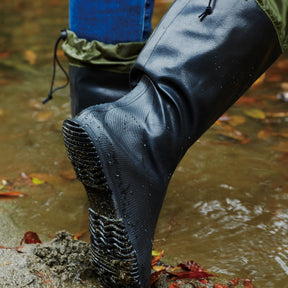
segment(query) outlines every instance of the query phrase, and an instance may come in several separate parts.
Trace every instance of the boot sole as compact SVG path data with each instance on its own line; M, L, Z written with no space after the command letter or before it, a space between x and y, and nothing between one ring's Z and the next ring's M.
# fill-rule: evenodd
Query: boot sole
M117 216L117 205L113 202L112 192L107 183L102 164L96 148L89 134L76 122L72 120L65 120L63 124L63 131L64 141L68 156L75 170L77 177L83 184L86 190L88 197L90 206L89 211L91 242L91 247L93 260L100 282L106 287L141 287L136 254L126 231L123 219Z

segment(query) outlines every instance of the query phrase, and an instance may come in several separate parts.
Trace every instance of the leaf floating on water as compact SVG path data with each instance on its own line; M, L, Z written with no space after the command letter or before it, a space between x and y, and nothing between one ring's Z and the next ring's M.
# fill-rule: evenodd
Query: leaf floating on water
M23 53L25 54L25 59L29 64L34 65L36 62L37 57L36 53L31 50L27 50Z
M250 138L241 132L224 123L222 123L218 121L218 122L215 123L214 127L218 129L216 133L220 136L228 139L229 140L237 141L238 143L243 144L247 144L250 140Z
M246 121L245 117L236 115L229 116L226 114L222 115L218 120L218 121L228 123L233 126L234 126L234 127L245 123Z
M35 186L36 185L40 185L46 183L52 184L59 183L63 182L63 180L60 176L52 174L40 173L31 173L29 176L32 180ZM34 178L34 182L33 180Z
M274 113L268 112L266 113L267 117L276 118L288 118L288 112L276 112Z
M36 177L32 177L32 182L36 185L41 185L45 183L45 181L40 179Z
M74 169L70 169L68 170L62 171L60 174L61 177L68 180L75 180L77 178Z
M247 109L249 110L244 110L244 114L250 117L256 119L263 120L267 117L266 116L265 112L259 109Z
M17 198L26 196L27 195L23 193L18 191L14 191L2 192L0 190L0 199L3 198Z
M240 104L249 105L253 104L257 101L255 100L257 99L249 97L245 96L243 96L237 100L236 104Z
M50 111L41 111L43 112L38 112L34 114L34 119L35 117L36 121L40 122L44 122L48 121L52 116L54 114Z
M37 233L30 231L26 231L24 235L20 242L20 245L24 244L22 243L29 244L35 244L40 243L40 244L42 243L38 235L37 234Z
M264 140L274 137L288 138L288 133L284 132L280 133L282 132L274 132L270 129L263 129L265 130L261 130L257 135L258 139L263 140Z

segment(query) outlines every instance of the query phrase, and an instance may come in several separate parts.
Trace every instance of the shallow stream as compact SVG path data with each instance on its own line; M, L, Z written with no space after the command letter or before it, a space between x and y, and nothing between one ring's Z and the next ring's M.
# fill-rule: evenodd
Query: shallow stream
M233 106L219 124L214 126L189 150L173 176L161 214L155 237L155 250L165 250L165 261L173 265L192 259L214 273L223 274L231 278L250 278L258 288L288 287L288 177L287 173L288 155L287 103L277 98L277 94L288 91L288 62L285 54L270 69L260 83L245 94L242 100ZM40 102L46 98L50 87L54 43L61 29L68 26L68 1L60 0L42 1L15 0L0 2L0 173L1 185L8 184L15 190L25 193L25 197L5 201L0 197L0 217L9 217L14 223L13 227L0 226L0 245L16 245L28 229L37 232L42 240L48 240L59 230L65 229L74 234L84 232L82 239L89 241L87 210L88 204L85 193L80 183L75 180L64 147L61 132L62 121L70 116L69 89L60 90L49 103L44 106ZM158 1L155 10L154 25L169 5ZM58 68L56 85L62 85L66 80ZM67 61L59 48L59 58L67 68ZM28 182L32 177L35 183ZM41 184L37 179L46 182Z

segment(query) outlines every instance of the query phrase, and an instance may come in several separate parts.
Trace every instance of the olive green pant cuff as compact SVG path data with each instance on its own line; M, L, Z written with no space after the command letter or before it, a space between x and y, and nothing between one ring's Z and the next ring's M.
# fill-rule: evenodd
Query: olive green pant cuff
M68 58L71 65L80 66L85 66L89 65L96 66L100 69L108 71L116 72L121 73L128 73L136 60L140 52L144 46L146 42L132 42L112 44L107 44L97 41L98 40L88 41L85 39L78 38L76 34L69 30L67 30L67 37L63 43L62 48L65 54Z

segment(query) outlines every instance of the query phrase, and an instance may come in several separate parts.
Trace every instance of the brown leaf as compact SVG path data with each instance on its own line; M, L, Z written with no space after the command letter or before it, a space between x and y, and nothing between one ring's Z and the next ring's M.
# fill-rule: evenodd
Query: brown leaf
M24 52L25 58L25 59L29 64L34 65L36 63L37 55L31 50L27 50Z
M256 99L254 98L243 96L237 100L236 104L241 104L250 105L255 103L256 101Z
M7 58L11 55L10 54L9 52L0 52L0 59Z
M75 180L77 178L74 169L71 169L63 171L60 173L60 176L64 178L64 179L71 180Z
M40 122L44 122L48 121L52 116L54 114L50 111L40 111L42 112L36 112L33 116L36 120L36 121Z
M227 139L239 142L241 144L245 144L249 142L250 140L251 139L238 130L236 130L230 126L224 123L218 122L216 122L214 126L217 130L216 134L223 137L227 138Z

